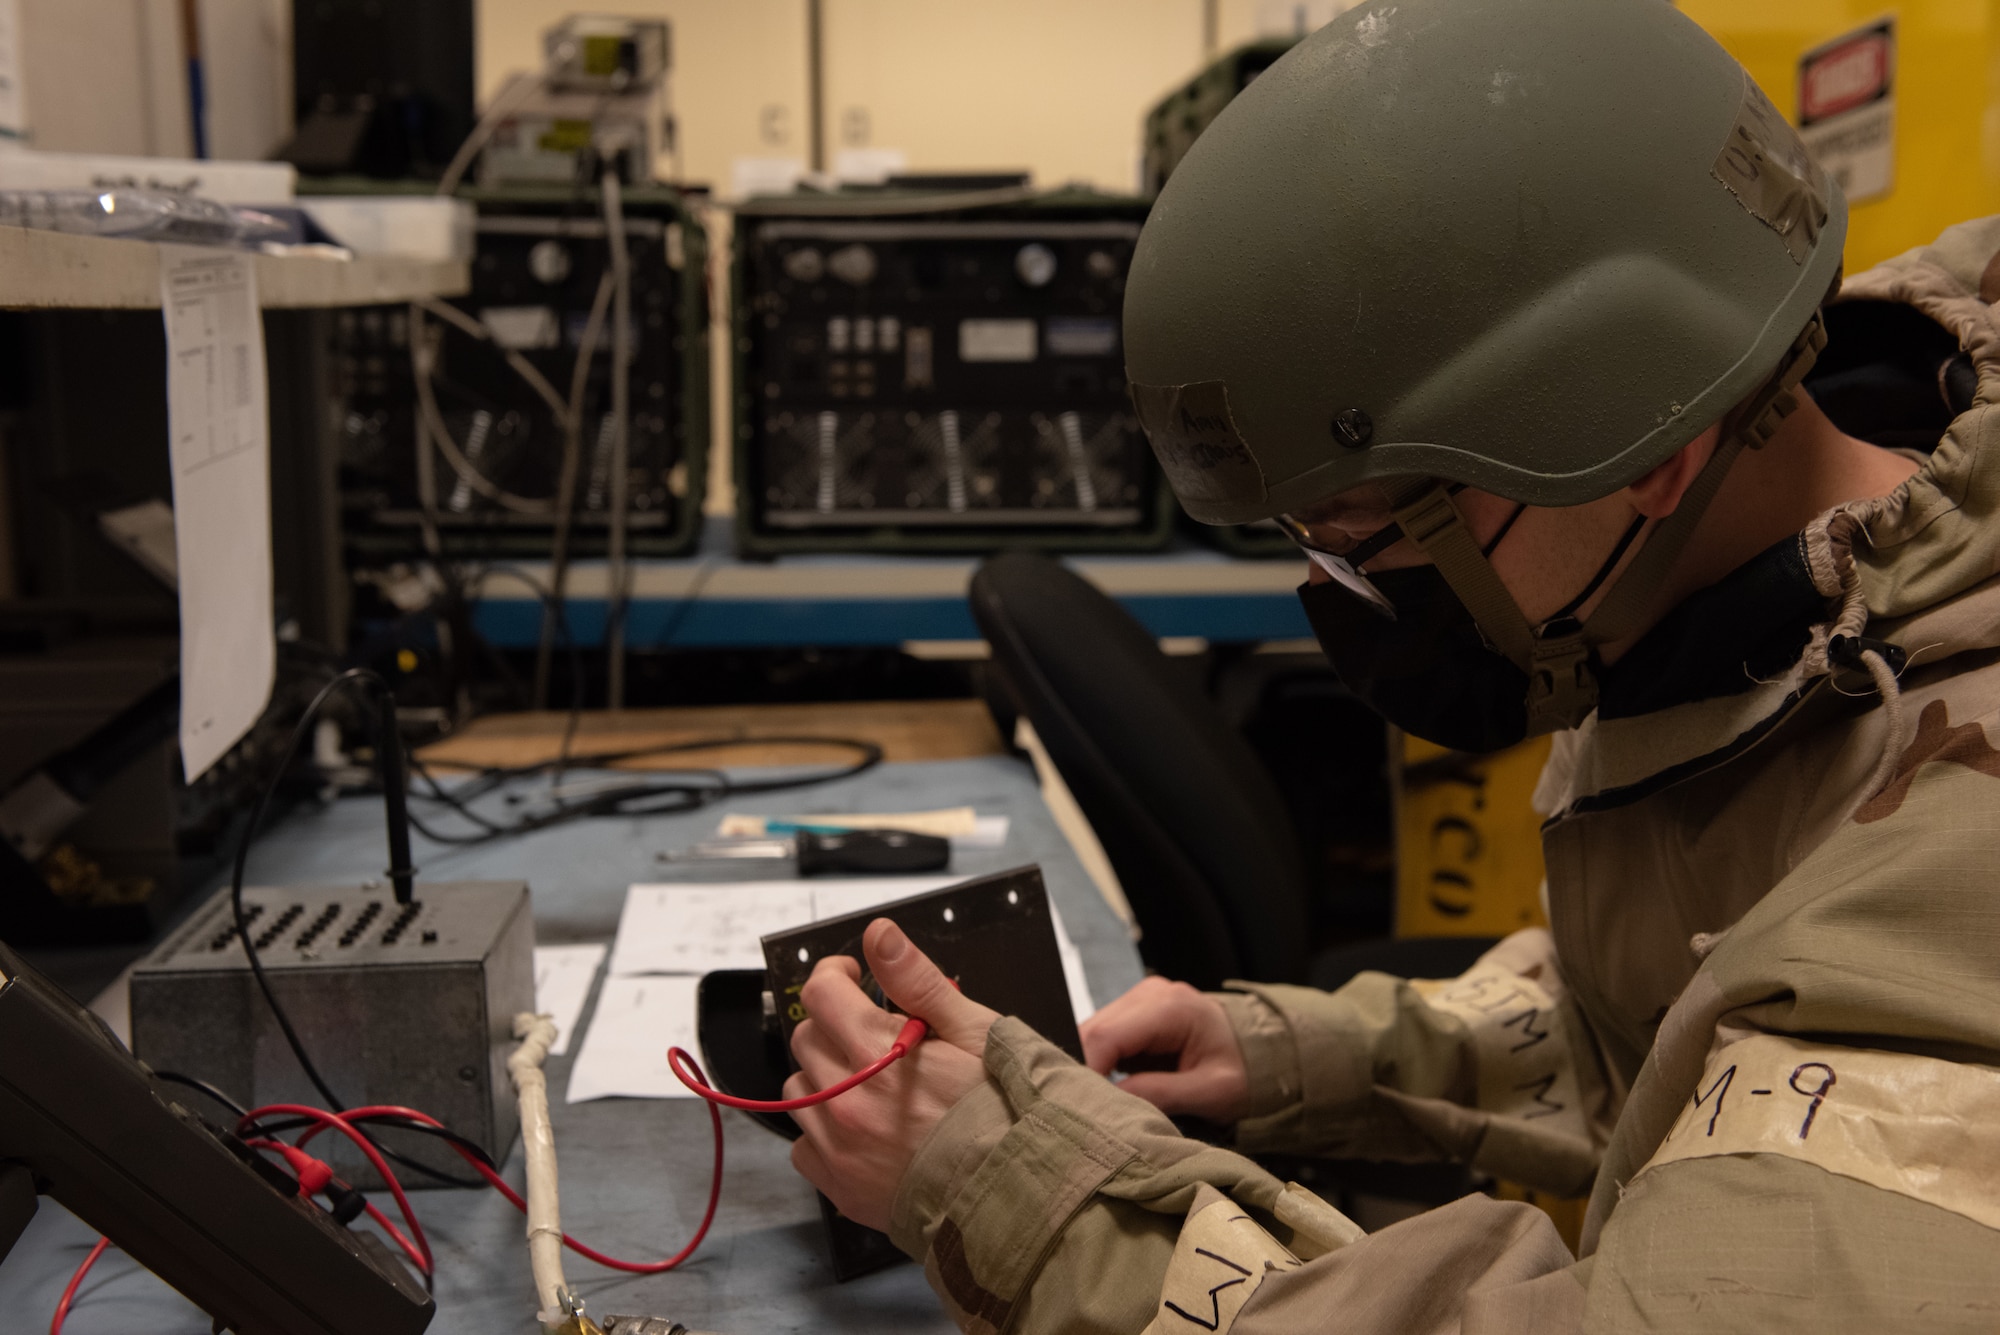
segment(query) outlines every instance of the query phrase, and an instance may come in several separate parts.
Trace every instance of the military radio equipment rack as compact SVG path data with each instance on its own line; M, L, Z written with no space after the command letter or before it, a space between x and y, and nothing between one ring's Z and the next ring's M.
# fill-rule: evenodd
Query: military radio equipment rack
M734 248L736 460L739 550L752 555L799 551L985 551L1019 544L1071 550L1148 550L1170 536L1173 508L1125 390L1120 315L1126 271L1147 208L1142 200L1078 190L1039 193L1023 188L928 194L890 189L755 199L738 210Z
M434 454L435 521L444 556L461 559L542 556L550 550L565 442L563 422L547 400L505 358L518 352L564 400L601 284L614 271L611 239L599 189L522 185L461 190L478 211L471 293L451 303L479 335L435 313L422 317L429 335L439 339L431 388L445 430L468 468ZM635 555L671 555L687 550L699 534L709 441L708 317L705 232L676 190L637 185L621 193L630 275L627 547ZM424 510L416 436L421 405L412 359L410 307L358 307L329 314L328 340L342 524L350 566L376 566L421 556ZM613 302L599 320L582 399L580 446L569 555L602 556L611 526Z

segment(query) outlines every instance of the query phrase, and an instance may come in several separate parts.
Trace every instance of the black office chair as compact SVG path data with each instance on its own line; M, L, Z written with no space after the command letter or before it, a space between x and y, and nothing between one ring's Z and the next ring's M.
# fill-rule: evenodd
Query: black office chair
M1161 653L1153 637L1114 601L1055 559L1028 552L1009 552L984 563L971 582L972 614L992 647L996 712L1027 716L1106 851L1142 928L1140 950L1150 968L1209 989L1228 978L1337 985L1355 971L1355 960L1385 949L1381 942L1309 959L1307 882L1297 839L1281 797L1257 756L1193 682ZM1452 939L1390 948L1375 967L1393 968L1405 953L1443 977L1462 971L1489 942Z
M1029 552L1008 552L984 563L970 582L972 613L992 648L1000 710L1027 716L1103 846L1141 926L1140 951L1150 968L1208 989L1230 976L1267 981L1304 981L1307 962L1307 891L1299 847L1278 791L1254 754L1205 697L1162 654L1151 635L1112 600L1054 559Z

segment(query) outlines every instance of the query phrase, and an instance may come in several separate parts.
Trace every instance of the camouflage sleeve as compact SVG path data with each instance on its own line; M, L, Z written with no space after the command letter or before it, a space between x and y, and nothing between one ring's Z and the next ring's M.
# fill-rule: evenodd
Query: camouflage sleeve
M985 1049L990 1081L960 1102L920 1148L895 1201L890 1232L896 1244L924 1264L927 1277L961 1327L974 1333L1007 1330L1130 1335L1151 1320L1184 1218L1200 1190L1217 1191L1256 1211L1280 1239L1292 1243L1298 1225L1315 1232L1358 1236L1358 1230L1318 1200L1287 1186L1239 1154L1182 1137L1161 1113L1071 1060L1016 1019L996 1021Z
M1222 996L1251 1072L1250 1113L1236 1127L1236 1145L1246 1153L1280 1151L1393 1161L1461 1160L1484 1172L1564 1196L1587 1191L1620 1102L1581 1015L1567 994L1547 931L1532 929L1509 936L1457 980L1401 980L1382 973L1364 973L1337 991L1237 982Z
M1531 1207L1475 1197L1364 1238L1351 1222L1298 1186L1288 1186L1238 1154L1181 1137L1158 1111L1076 1064L1015 1019L996 1022L986 1047L990 1082L960 1102L924 1143L900 1189L890 1228L895 1242L923 1262L927 1277L958 1324L973 1335L1118 1335L1316 1329L1328 1310L1367 1315L1354 1329L1399 1335L1450 1329L1469 1302L1522 1321L1503 1330L1560 1331L1580 1309L1581 1289L1565 1271L1571 1259L1545 1216ZM1479 1294L1504 1289L1499 1308Z

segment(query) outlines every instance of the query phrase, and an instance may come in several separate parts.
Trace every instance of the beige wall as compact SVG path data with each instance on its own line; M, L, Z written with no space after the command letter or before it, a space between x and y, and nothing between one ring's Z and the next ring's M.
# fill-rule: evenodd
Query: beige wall
M828 154L841 147L868 146L905 150L913 170L1028 167L1040 185L1085 181L1105 189L1130 190L1136 183L1141 124L1148 107L1201 64L1202 0L826 0Z
M21 62L31 143L43 149L139 155L187 156L192 146L178 5L172 0L20 0Z
M807 157L805 6L803 0L611 0L594 4L576 0L480 0L477 12L477 79L481 101L490 96L509 73L541 67L541 33L573 11L665 17L671 24L674 49L671 100L680 128L684 179L728 187L731 161L738 157Z
M292 120L290 0L200 0L200 39L205 67L206 119L209 155L219 158L262 159L271 156L289 138Z
M1080 179L1114 191L1133 187L1142 118L1154 101L1201 64L1202 0L824 0L828 161L846 145L904 150L913 169L1027 168L1045 185ZM804 0L617 0L602 11L665 16L674 27L673 106L681 124L686 177L727 188L735 157L809 157ZM578 6L565 0L480 0L477 71L482 97L492 92L509 71L539 65L539 33ZM1222 30L1255 25L1257 0L1222 0Z

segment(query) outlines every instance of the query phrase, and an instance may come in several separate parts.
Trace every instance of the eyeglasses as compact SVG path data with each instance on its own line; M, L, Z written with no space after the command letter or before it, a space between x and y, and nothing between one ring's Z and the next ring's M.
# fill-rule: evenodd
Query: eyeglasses
M1292 515L1281 514L1274 517L1276 524L1306 555L1311 561L1334 581L1378 612L1392 620L1397 616L1393 605L1359 568L1400 540L1403 535L1400 526L1392 521L1367 538L1354 542L1343 532L1336 530L1317 531L1308 523ZM1334 550L1336 544L1345 550Z
M1394 605L1359 568L1400 541L1404 535L1399 523L1392 520L1364 539L1356 540L1345 530L1329 524L1316 524L1311 518L1290 514L1275 515L1274 522L1322 571L1372 609L1392 620L1397 619ZM1604 570L1559 616L1566 616L1593 593L1609 568L1616 563L1643 526L1643 518L1630 527ZM1494 534L1481 546L1481 554L1489 559L1528 507L1519 501ZM1463 483L1450 483L1445 490L1451 497L1466 489Z

